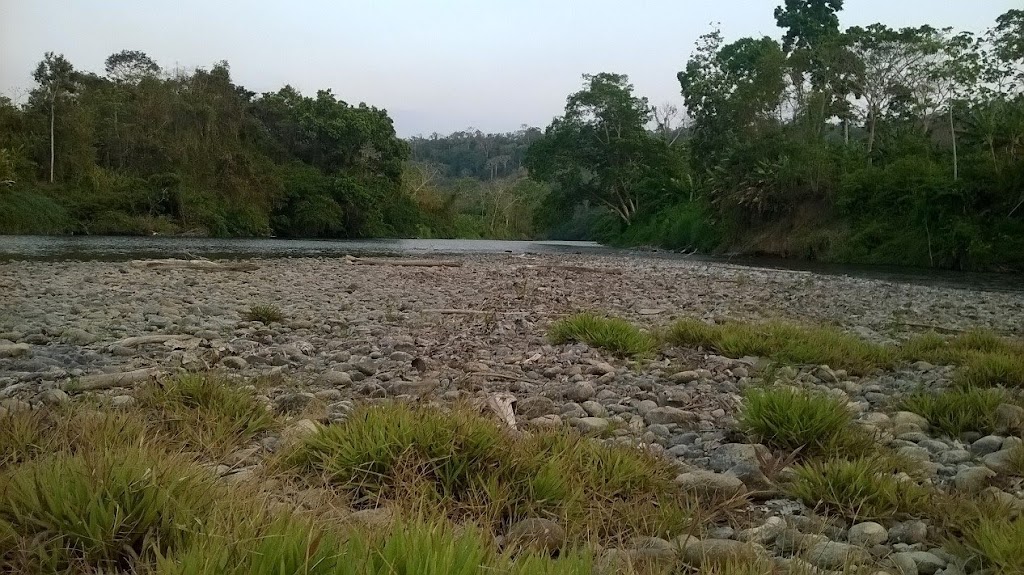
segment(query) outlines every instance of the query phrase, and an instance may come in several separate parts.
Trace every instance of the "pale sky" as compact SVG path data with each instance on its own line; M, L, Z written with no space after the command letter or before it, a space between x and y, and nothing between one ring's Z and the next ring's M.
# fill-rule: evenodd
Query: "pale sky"
M613 72L628 74L639 92L654 103L682 103L675 75L684 65L696 39L718 21L728 42L749 35L781 37L772 13L781 0L193 0L0 0L0 93L19 99L32 84L30 73L45 51L63 52L77 68L102 73L104 58L122 49L141 49L165 68L207 66L222 59L230 62L233 80L256 92L273 91L288 82L308 95L324 87L350 103L364 102L388 109L401 136L449 132L472 126L485 131L511 131L523 124L544 126L563 109L566 96L579 87L583 73ZM1020 6L1020 0L848 0L840 18L843 27L881 22L894 27L925 25L980 31L990 26L999 14Z

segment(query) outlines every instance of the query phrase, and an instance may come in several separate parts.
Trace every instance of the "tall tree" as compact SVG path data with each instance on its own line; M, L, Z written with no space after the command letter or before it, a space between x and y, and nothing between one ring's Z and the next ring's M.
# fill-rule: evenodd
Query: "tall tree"
M45 94L49 110L49 141L50 147L49 180L53 184L55 177L55 121L58 103L65 94L73 90L74 68L64 55L51 52L46 52L43 59L38 65L33 73L33 77Z

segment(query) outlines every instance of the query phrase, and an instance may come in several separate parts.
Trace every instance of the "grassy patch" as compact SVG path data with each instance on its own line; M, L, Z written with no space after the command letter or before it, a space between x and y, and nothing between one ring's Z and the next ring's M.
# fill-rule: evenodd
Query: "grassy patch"
M852 427L853 415L842 399L822 393L785 386L754 388L748 391L739 418L740 428L757 441L775 448L792 452L799 450L802 455L826 454L839 450L863 450L863 446L873 443L871 438Z
M469 520L499 532L518 520L530 517L555 517L578 539L593 537L604 540L635 535L668 535L681 533L690 523L693 507L672 482L678 471L667 462L631 448L601 444L573 434L549 432L530 435L511 435L491 421L467 411L446 412L430 408L391 404L358 410L341 425L326 427L291 454L289 462L307 471L324 475L349 493L358 506L372 507L391 503L440 514L455 520Z
M243 317L248 321L259 322L265 325L269 325L273 323L281 323L285 317L279 308L271 304L252 304Z
M908 397L901 402L900 408L920 415L926 419L932 427L936 428L954 438L967 431L973 431L987 434L995 431L997 424L996 410L1006 399L1005 393L997 389L968 387L946 390L938 393L918 392Z
M780 322L750 323L733 322L711 325L695 319L683 319L672 325L665 336L670 344L689 347L702 346L731 357L754 356L766 357L778 362L804 364L826 364L834 368L846 369L853 373L864 374L875 368L891 365L893 358L893 350L869 342L831 327L804 327Z
M147 386L139 395L140 406L149 412L149 421L160 434L170 439L182 449L217 456L223 455L277 425L276 419L256 399L251 391L241 388L235 383L209 375L187 375Z
M625 320L600 316L590 313L582 313L560 320L550 327L549 338L556 345L572 342L582 342L594 347L601 348L621 357L643 357L652 353L658 348L658 341L656 337L641 330Z
M931 497L930 492L913 481L899 476L900 462L886 456L868 456L851 459L835 458L807 462L795 467L795 477L789 486L790 494L810 506L851 519L865 520L912 516L923 513Z
M142 449L118 449L49 456L22 465L4 475L0 481L0 535L0 558L7 558L11 566L20 565L18 572L46 571L57 572L83 563L95 569L126 569L158 552L170 552L180 547L205 515L213 500L209 476L180 459Z

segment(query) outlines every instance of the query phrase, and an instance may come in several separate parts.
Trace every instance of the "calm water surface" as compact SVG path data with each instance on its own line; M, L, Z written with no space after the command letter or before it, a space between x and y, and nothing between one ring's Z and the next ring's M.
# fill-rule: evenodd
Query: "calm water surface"
M405 239L353 240L300 240L239 238L235 239L165 237L38 236L0 236L0 261L21 260L85 260L118 261L147 258L179 258L196 257L219 259L297 257L342 257L347 254L362 256L372 255L413 256L452 254L580 254L612 258L678 259L764 268L798 270L831 275L843 275L906 283L996 291L1024 292L1024 275L961 272L894 267L823 264L771 258L761 258L683 255L669 252L618 249L591 242Z

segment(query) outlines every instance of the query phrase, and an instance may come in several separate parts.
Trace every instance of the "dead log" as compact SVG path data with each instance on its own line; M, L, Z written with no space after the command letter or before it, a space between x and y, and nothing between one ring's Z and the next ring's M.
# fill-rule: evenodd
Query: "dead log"
M128 263L133 267L147 269L183 269L212 272L221 271L254 271L259 269L259 266L251 263L235 262L220 262L208 260L194 259L189 260L171 259L164 259L160 260L135 260Z
M148 335L131 337L116 341L111 343L110 346L115 347L135 347L148 344L161 343L174 340L183 340L192 338L193 336L185 334L180 335Z
M89 375L68 382L64 387L66 391L76 392L106 389L117 387L129 387L154 378L160 374L160 370L156 368L145 368L132 371L124 372Z
M358 265L374 265L397 266L422 267L462 267L464 262L456 260L422 259L377 258L368 258L346 255L345 259L347 263Z

